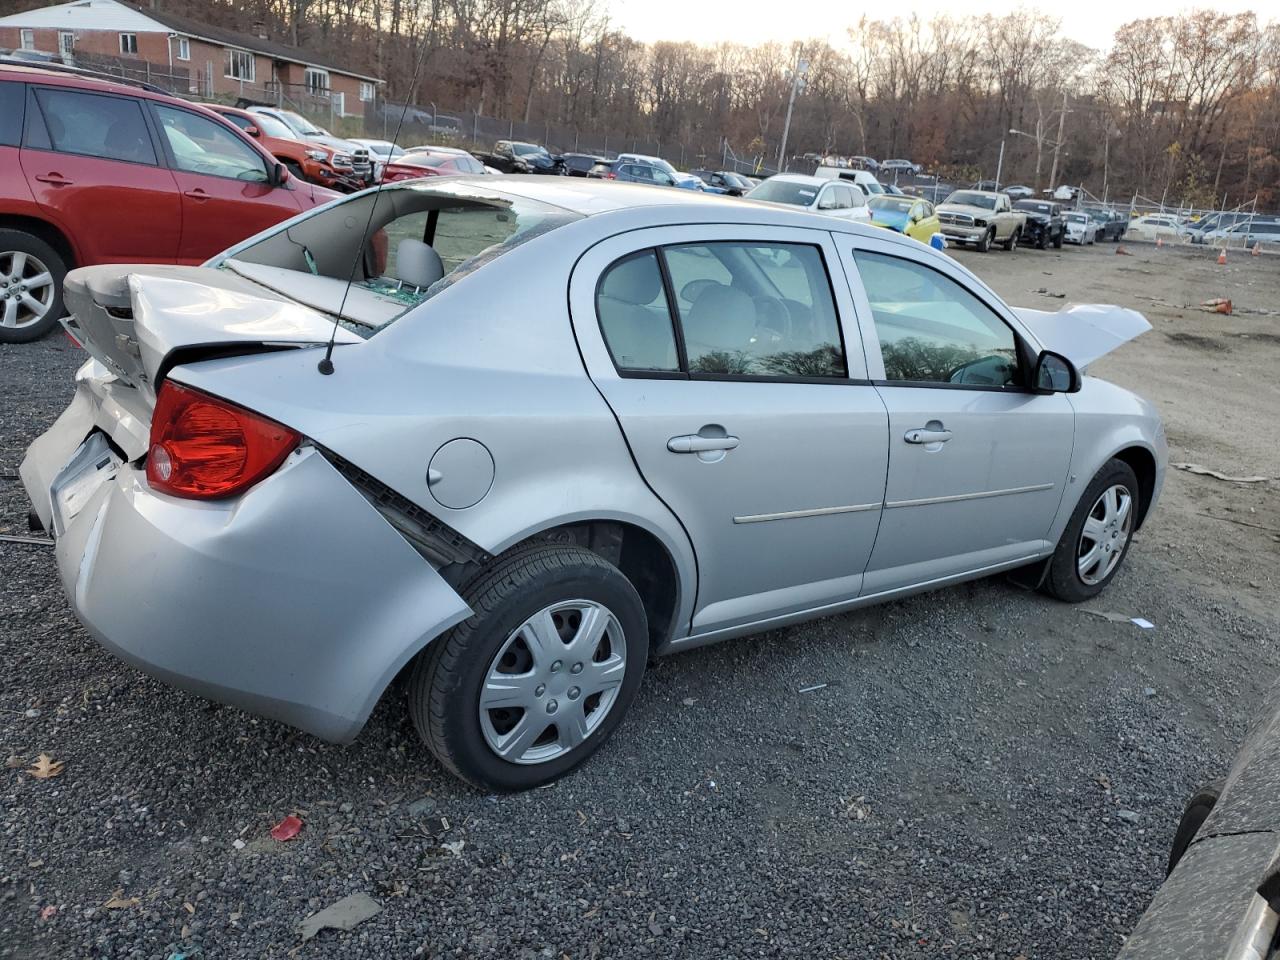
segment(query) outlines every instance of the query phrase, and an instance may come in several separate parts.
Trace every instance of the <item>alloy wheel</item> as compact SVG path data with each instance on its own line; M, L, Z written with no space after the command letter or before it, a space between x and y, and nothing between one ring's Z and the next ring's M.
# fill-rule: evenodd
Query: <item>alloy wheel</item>
M1133 510L1133 498L1128 488L1119 483L1105 489L1095 502L1086 518L1082 529L1077 552L1077 569L1082 583L1092 586L1102 582L1113 572L1120 561L1132 530Z
M31 326L43 320L52 308L55 299L56 289L52 274L44 263L33 255L24 251L4 251L0 248L0 327L15 329Z
M618 619L603 604L588 600L571 600L550 605L538 611L511 633L489 665L479 699L479 720L487 745L500 758L519 765L549 762L575 749L595 731L615 704L626 672L625 638Z

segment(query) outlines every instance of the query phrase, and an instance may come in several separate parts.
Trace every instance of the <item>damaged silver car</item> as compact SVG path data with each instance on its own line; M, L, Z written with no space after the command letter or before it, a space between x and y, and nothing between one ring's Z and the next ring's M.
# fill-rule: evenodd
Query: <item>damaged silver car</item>
M40 523L56 537L57 562L70 602L90 633L125 660L169 683L339 741L353 740L394 677L407 673L410 715L428 747L448 769L483 788L523 789L565 774L602 745L633 702L648 658L1007 570L1069 602L1094 596L1114 577L1160 490L1167 460L1164 432L1151 404L1084 371L1092 361L1149 328L1140 314L1110 306L1077 306L1053 313L1013 309L949 256L879 229L737 200L587 180L456 178L410 182L347 197L262 233L198 268L113 265L78 270L67 276L68 330L89 352L69 408L30 449L20 471Z

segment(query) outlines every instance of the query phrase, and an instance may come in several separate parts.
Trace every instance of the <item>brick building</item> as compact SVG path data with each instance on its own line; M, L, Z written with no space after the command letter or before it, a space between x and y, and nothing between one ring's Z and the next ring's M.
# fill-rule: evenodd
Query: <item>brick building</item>
M0 18L0 48L25 49L60 55L65 62L83 61L95 66L103 57L126 66L137 60L136 76L165 76L164 86L210 98L238 99L303 106L341 116L361 116L377 95L380 79L344 68L304 49L273 41L266 36L230 31L162 11L113 0L77 0Z

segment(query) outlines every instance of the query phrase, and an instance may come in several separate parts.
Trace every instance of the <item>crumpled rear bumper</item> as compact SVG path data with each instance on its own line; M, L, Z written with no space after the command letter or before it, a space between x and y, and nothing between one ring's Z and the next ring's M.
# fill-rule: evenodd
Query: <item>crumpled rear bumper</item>
M440 576L313 447L303 447L274 474L238 498L202 503L154 493L140 468L125 463L102 481L72 517L61 518L56 553L61 578L77 616L101 643L124 660L174 686L281 721L328 740L346 742L356 737L381 693L398 672L426 643L470 614L469 607ZM45 440L45 453L57 441L74 452L82 437L79 420L72 418L51 429L72 432ZM40 471L24 470L30 496L49 502L48 490L30 488Z

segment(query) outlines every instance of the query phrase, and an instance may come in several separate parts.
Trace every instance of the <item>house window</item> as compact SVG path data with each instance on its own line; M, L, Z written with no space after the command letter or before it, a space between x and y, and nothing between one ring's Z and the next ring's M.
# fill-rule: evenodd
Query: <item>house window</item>
M178 39L177 44L177 52L176 56L178 60L185 61L190 61L190 46L188 38L183 37Z
M73 32L69 31L59 31L59 52L61 56L69 58L73 56L75 40L75 36Z
M34 33L33 29L24 28L20 30L20 48L24 50L31 50L35 49Z
M255 58L252 52L228 48L227 53L226 70L225 77L251 83L255 81Z
M373 82L361 81L359 89L361 102L371 102L375 100L376 94L376 86Z
M120 33L119 38L120 54L131 55L136 55L138 52L137 35L132 33Z
M336 92L332 94L331 103L332 110L335 115L341 117L346 116L345 105L345 92Z
M319 95L329 94L329 74L327 70L310 67L304 69L304 84L308 93Z

